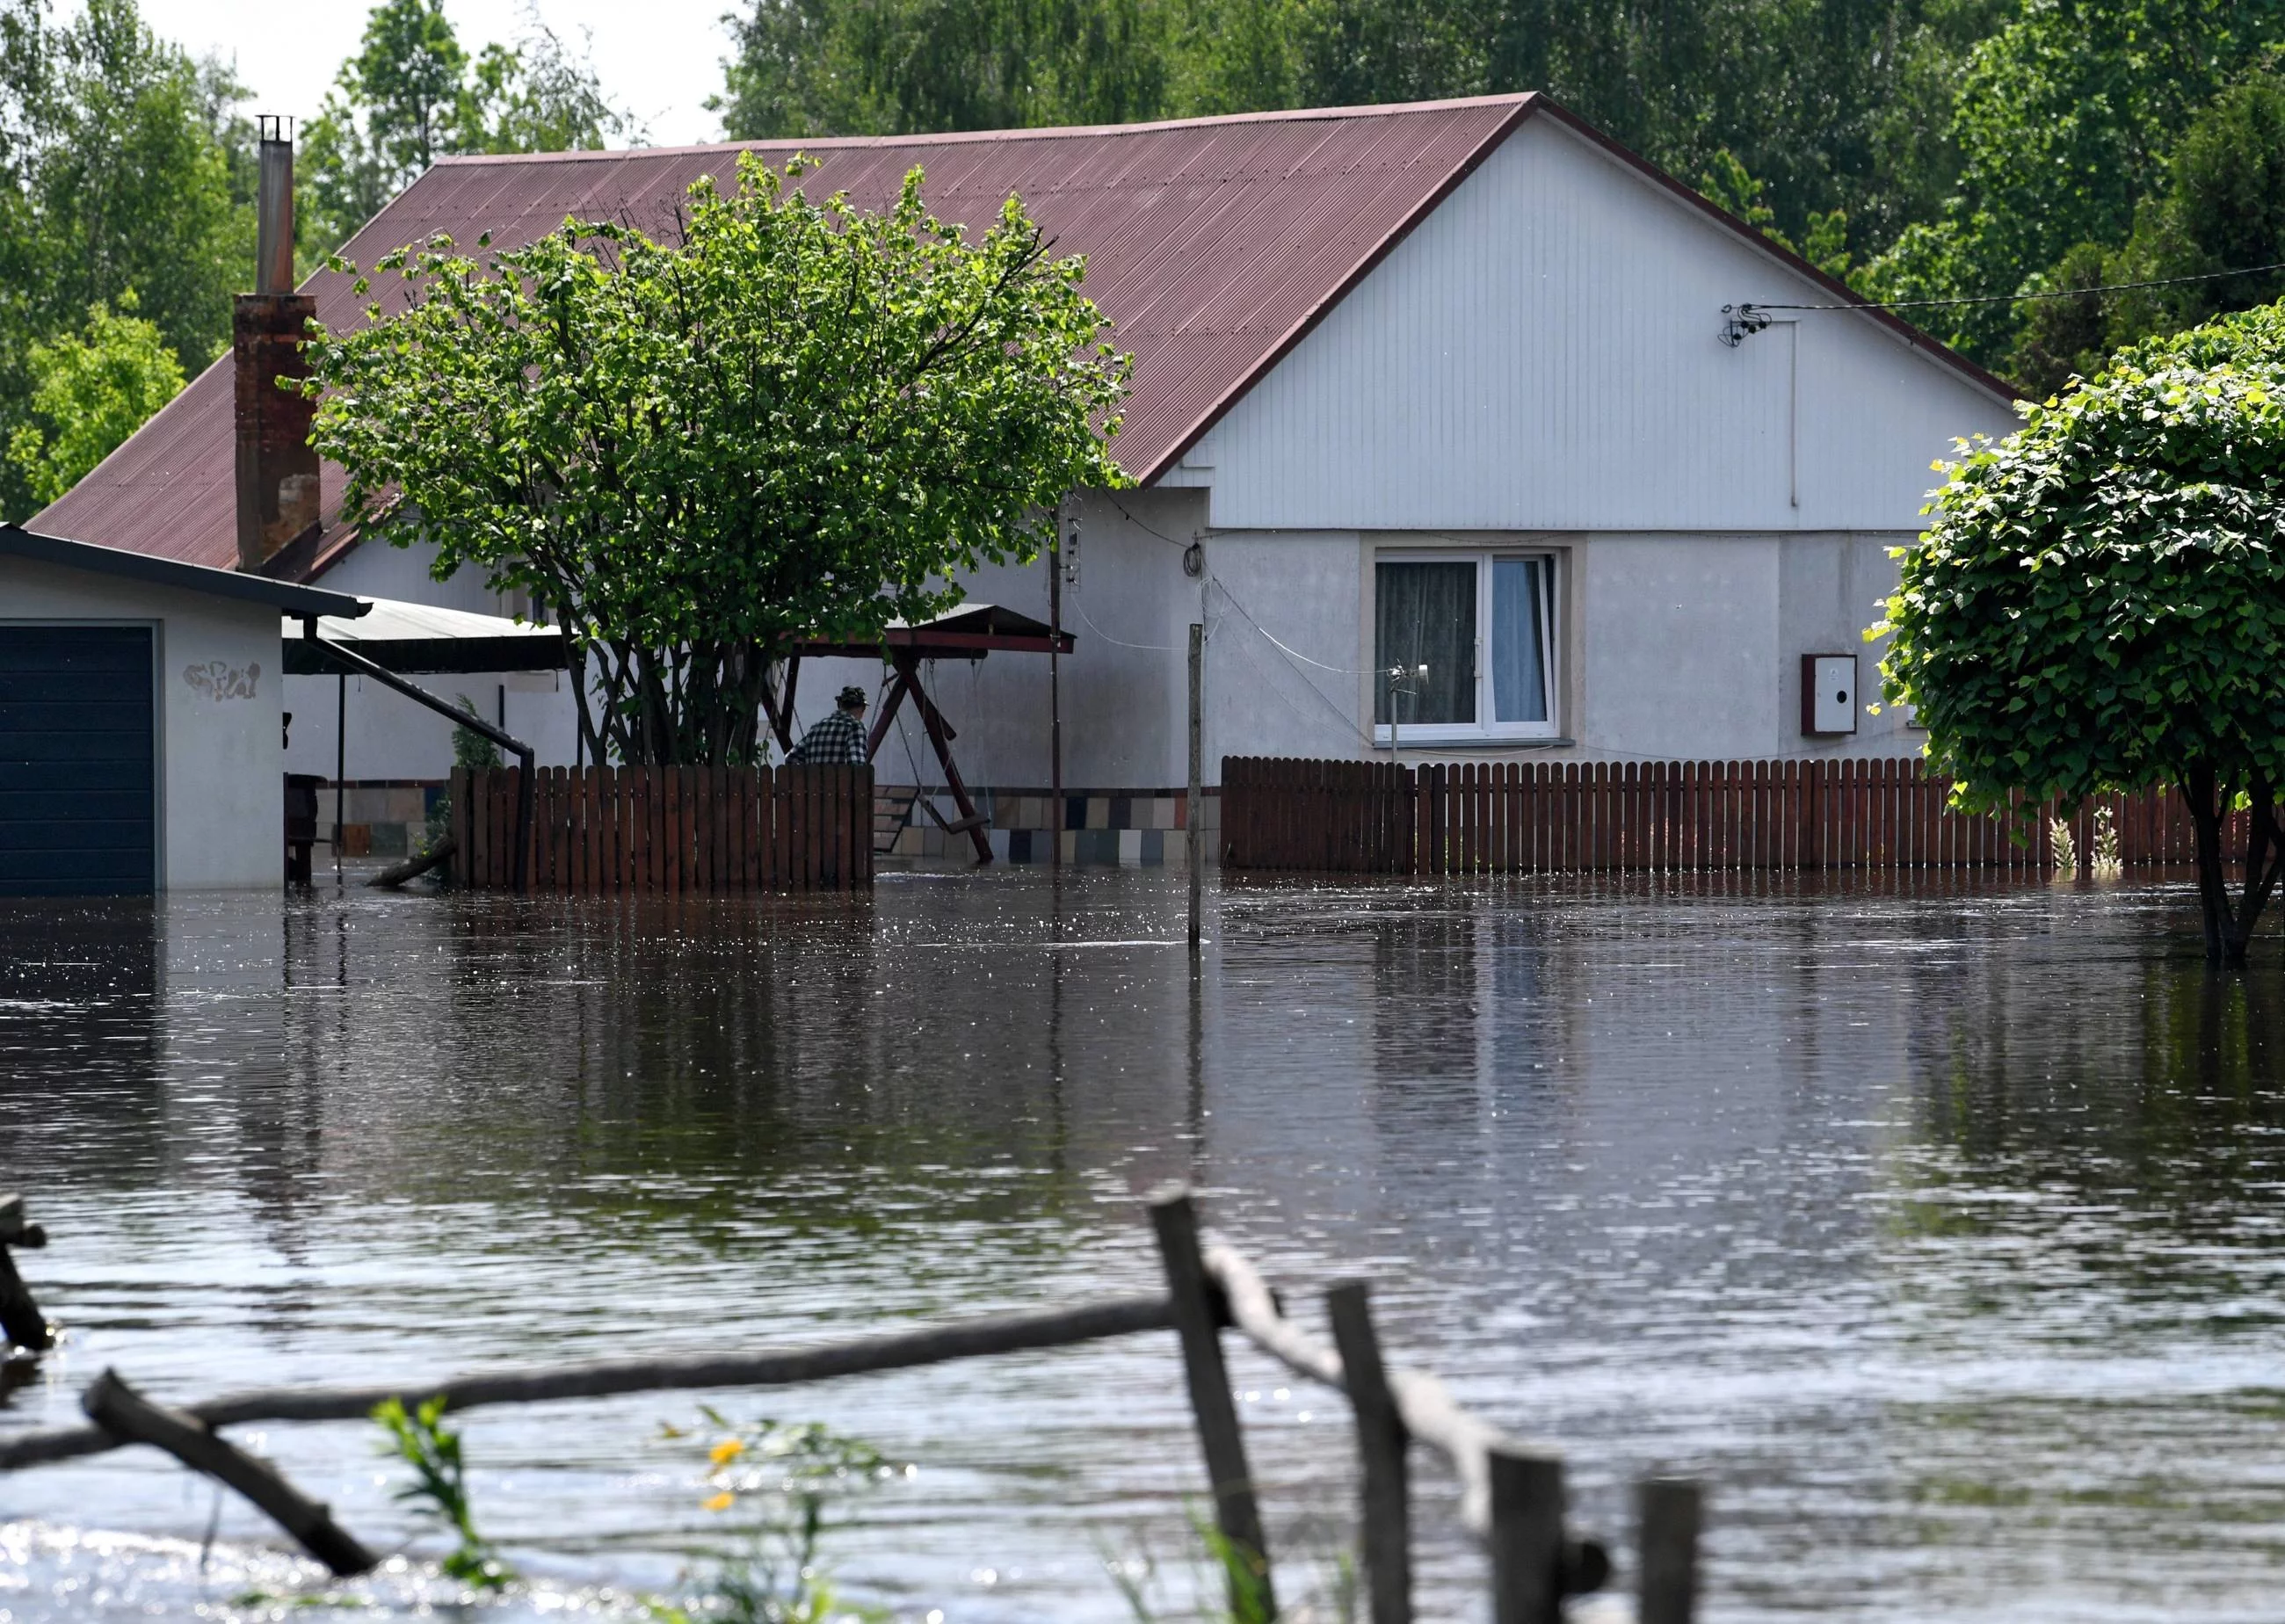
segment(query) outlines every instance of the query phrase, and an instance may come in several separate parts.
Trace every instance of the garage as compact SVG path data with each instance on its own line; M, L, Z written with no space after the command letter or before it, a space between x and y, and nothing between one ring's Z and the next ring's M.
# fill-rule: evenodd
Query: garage
M153 633L149 626L0 624L0 896L83 896L147 893L156 889L156 748Z
M358 617L368 606L339 593L0 526L0 898L121 896L183 890L276 889L284 883L284 677L279 616Z

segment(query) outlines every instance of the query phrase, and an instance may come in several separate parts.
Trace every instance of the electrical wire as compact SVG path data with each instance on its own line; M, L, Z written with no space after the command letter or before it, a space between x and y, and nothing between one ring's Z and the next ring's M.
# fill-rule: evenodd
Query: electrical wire
M1816 304L1746 302L1738 307L1740 313L1766 310L1822 311L1860 310L1892 310L1982 305L2077 297L2091 294L2186 285L2285 271L2285 261L2253 267L2144 280L2004 294Z
M1130 524L1169 545L1186 549L1193 544L1169 536L1135 517L1118 498L1115 493L1106 490L1103 494Z
M1300 669L1287 663L1304 687L1369 749L1377 749L1380 747L1358 726L1355 720L1331 700ZM1305 726L1311 725L1309 719L1282 691L1271 677L1271 673L1254 658L1249 644L1242 640L1237 645L1239 653L1265 679L1264 686Z
M1354 718L1321 690L1295 661L1300 661L1337 674L1368 675L1375 673L1345 671L1302 656L1267 632L1218 577L1210 577L1211 584L1219 589L1227 601L1261 636L1287 657L1287 663L1305 688L1370 750L1379 748L1376 740L1357 724ZM1300 712L1272 683L1271 689L1299 718ZM1239 647L1256 669L1245 644L1241 641Z
M1375 670L1355 670L1333 666L1302 654L1285 644L1266 630L1217 577L1211 578L1211 584L1220 591L1239 615L1260 634L1291 658L1331 673L1355 677L1379 677L1388 673Z
M1114 637L1102 630L1087 613L1082 603L1075 594L1066 595L1065 603L1076 609L1081 620L1103 640L1118 647L1139 651L1175 653L1181 651L1172 646L1149 645L1129 642Z

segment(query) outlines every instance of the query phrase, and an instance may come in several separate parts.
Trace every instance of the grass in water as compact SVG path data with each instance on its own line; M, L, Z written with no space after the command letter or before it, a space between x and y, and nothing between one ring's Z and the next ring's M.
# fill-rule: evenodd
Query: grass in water
M752 1519L739 1532L740 1547L719 1560L700 1598L687 1606L654 1599L648 1609L659 1624L695 1624L718 1619L730 1624L881 1624L891 1616L884 1609L851 1603L841 1597L821 1557L830 1502L910 1472L910 1467L888 1461L874 1446L814 1423L784 1423L766 1419L741 1424L708 1408L703 1411L715 1440L708 1447L703 1510L722 1516L746 1506ZM668 1427L666 1436L678 1440L689 1435Z
M1304 1595L1270 1612L1262 1606L1252 1581L1260 1571L1260 1557L1227 1538L1204 1509L1193 1503L1186 1509L1192 1538L1188 1560L1194 1601L1190 1607L1171 1611L1158 1594L1158 1565L1147 1555L1124 1559L1105 1554L1103 1565L1137 1624L1160 1624L1170 1618L1197 1619L1207 1624L1355 1624L1360 1615L1360 1594L1355 1557L1337 1538L1331 1544L1332 1554L1314 1562L1316 1581ZM1306 1550L1319 1542L1306 1527L1298 1541L1285 1541ZM1290 1578L1291 1567L1281 1567L1281 1573Z
M394 1397L373 1408L373 1418L389 1434L384 1452L394 1455L412 1468L414 1480L396 1489L395 1499L412 1506L424 1520L457 1538L458 1545L440 1564L444 1574L479 1590L496 1591L514 1581L514 1574L475 1528L467 1494L460 1435L442 1424L445 1400L439 1395L410 1412Z

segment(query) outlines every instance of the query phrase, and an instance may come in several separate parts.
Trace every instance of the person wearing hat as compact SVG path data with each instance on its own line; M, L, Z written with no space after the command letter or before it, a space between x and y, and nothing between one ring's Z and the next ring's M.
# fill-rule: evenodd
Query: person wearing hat
M867 738L862 720L868 699L863 689L854 685L844 687L838 694L836 710L809 729L788 757L789 765L867 765L869 760Z

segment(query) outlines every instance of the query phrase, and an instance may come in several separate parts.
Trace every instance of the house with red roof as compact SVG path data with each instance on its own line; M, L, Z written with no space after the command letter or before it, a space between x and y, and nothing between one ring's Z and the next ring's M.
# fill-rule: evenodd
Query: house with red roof
M1222 755L1430 758L1740 758L1915 752L1909 716L1869 713L1877 651L1863 645L1941 459L1959 438L2014 427L2012 388L1763 237L1542 96L1524 95L1095 128L444 160L386 208L345 249L355 263L436 233L513 245L575 217L617 217L664 231L693 181L731 177L741 152L816 160L818 183L879 208L915 165L938 217L980 224L1016 193L1062 252L1088 256L1087 287L1135 362L1116 456L1135 488L1071 495L1059 615L1076 641L1057 674L1072 856L1144 862L1180 851L1172 804L1186 775L1187 628L1204 624L1207 781ZM480 579L432 580L427 557L342 522L340 469L322 464L308 524L243 556L231 365L220 361L29 528L59 537L365 596L514 614ZM1048 661L1024 655L945 663L928 677L1003 856L1043 855L1051 764ZM444 722L377 688L349 707L351 776L402 784L443 779L451 756ZM573 703L558 674L475 678L469 697L554 763L574 760ZM289 766L328 773L335 758L331 679L288 677ZM1048 619L1047 561L964 579L970 599ZM930 754L909 714L876 757L881 779L933 787ZM804 670L799 722L814 721L843 683L881 684L877 664L838 659ZM348 276L321 271L303 286L328 326L360 319Z

